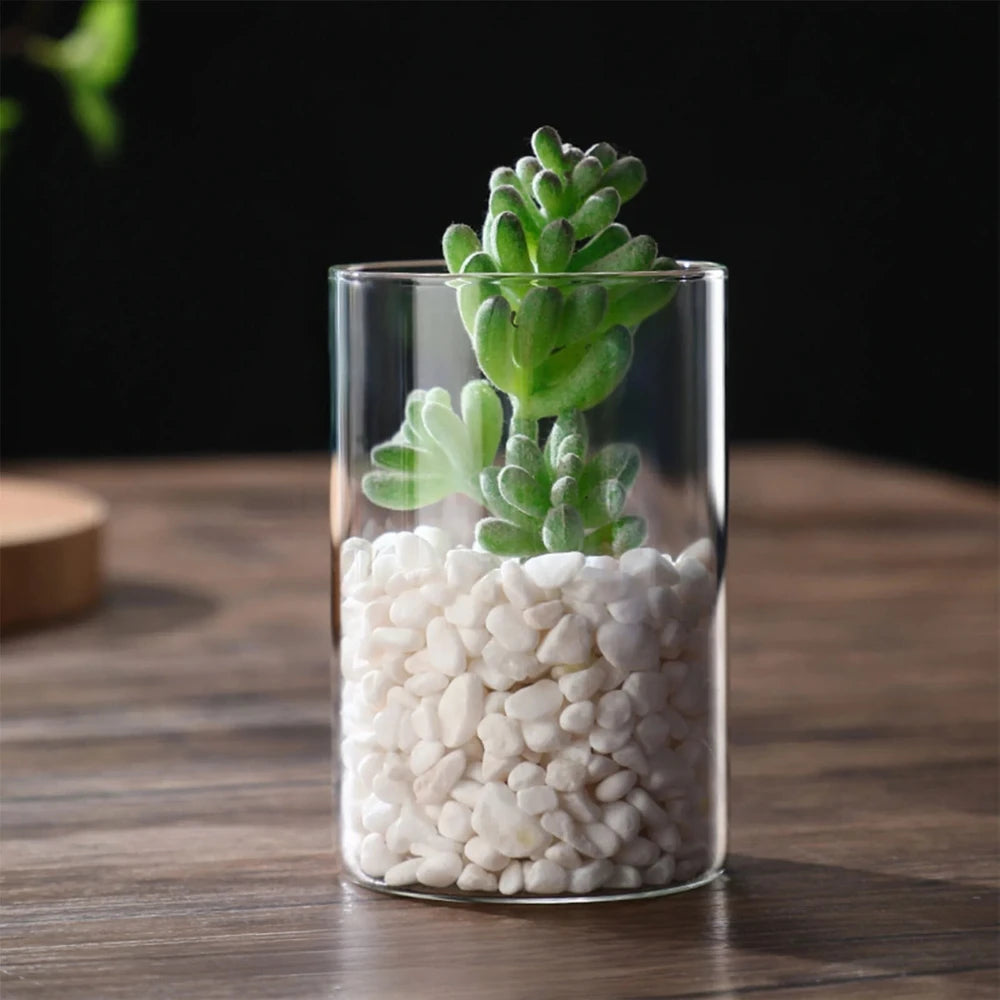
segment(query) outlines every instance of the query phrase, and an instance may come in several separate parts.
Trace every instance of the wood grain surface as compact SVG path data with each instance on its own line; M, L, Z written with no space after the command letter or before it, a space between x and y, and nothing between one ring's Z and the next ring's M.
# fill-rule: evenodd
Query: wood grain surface
M388 898L341 882L332 843L328 677L328 468L324 458L65 465L30 469L90 488L111 500L105 606L87 621L5 640L3 651L2 870L4 999L337 998L524 1000L559 998L993 998L997 989L997 541L994 497L979 487L823 453L793 449L736 453L733 459L730 579L732 820L729 876L706 889L650 902L557 907L443 905Z

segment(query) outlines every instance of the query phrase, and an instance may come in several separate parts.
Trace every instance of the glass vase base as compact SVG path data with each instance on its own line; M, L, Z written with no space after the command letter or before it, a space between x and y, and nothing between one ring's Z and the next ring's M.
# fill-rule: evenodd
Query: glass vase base
M550 905L608 903L647 900L684 893L710 884L724 874L724 866L711 869L685 882L659 887L648 886L635 889L618 889L598 890L590 894L528 895L523 894L507 896L500 893L451 893L413 886L388 886L383 881L346 871L341 876L352 884L387 895L432 902L487 905Z

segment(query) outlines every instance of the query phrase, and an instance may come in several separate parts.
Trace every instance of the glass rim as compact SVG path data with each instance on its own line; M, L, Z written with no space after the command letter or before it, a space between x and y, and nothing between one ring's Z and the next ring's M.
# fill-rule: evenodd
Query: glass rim
M530 272L499 272L449 273L444 259L416 259L358 263L331 266L328 271L330 279L412 280L441 283L462 279L492 281L501 279L526 281L542 279L578 279L597 280L651 278L691 281L728 277L728 268L717 262L677 259L677 268L668 270L622 271ZM443 270L420 270L437 266Z

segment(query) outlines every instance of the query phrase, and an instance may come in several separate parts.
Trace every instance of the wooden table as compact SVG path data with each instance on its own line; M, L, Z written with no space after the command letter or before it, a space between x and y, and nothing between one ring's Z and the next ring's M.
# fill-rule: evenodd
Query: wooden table
M810 451L738 452L732 466L731 624L732 850L729 878L687 895L642 903L560 907L438 905L387 898L341 883L332 844L329 794L327 468L322 458L98 464L31 469L92 487L111 501L110 590L104 610L87 621L5 640L3 662L3 997L19 998L351 998L698 998L702 997L893 998L994 997L997 984L997 745L996 522L991 493L945 479Z

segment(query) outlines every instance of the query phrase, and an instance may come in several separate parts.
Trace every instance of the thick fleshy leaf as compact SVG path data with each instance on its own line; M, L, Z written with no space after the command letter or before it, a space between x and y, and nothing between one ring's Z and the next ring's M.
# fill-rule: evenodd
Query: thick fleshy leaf
M649 270L656 258L657 244L650 236L639 235L610 253L580 268L581 271L612 272Z
M571 436L576 436L584 442L580 453L585 455L587 448L588 432L583 414L576 411L571 411L560 414L551 427L544 451L544 456L549 470L554 472L562 442Z
M508 465L500 470L497 481L501 496L506 502L528 516L539 520L544 518L549 507L548 491L525 470L517 466Z
M529 398L520 400L520 404L525 413L537 418L556 414L569 409L589 409L605 399L619 384L628 370L632 355L632 337L626 328L617 325L587 348L577 364L556 384L533 393ZM572 352L574 348L563 349Z
M657 279L644 283L615 301L609 308L605 323L618 324L631 328L637 327L642 321L663 308L671 301L678 288L678 281L669 279Z
M509 211L505 211L496 218L495 240L501 271L509 273L533 273L534 271L529 254L524 228L517 215Z
M592 238L584 246L574 253L570 263L570 271L581 271L593 262L605 256L626 243L631 237L628 229L620 223L613 223Z
M562 151L565 168L569 174L583 158L585 153L577 147L568 143L562 143Z
M532 190L535 198L549 219L561 217L563 213L563 187L559 176L551 170L546 169L537 174L534 178L532 184ZM578 233L577 238L581 238Z
M614 187L604 187L589 197L570 219L578 239L590 237L602 231L614 221L621 204L621 197Z
M555 470L555 474L558 478L571 477L578 480L584 468L584 463L582 459L579 455L572 453L568 453L560 456L556 463Z
M542 529L542 539L546 549L551 552L576 551L581 549L584 541L584 527L579 512L573 507L567 504L562 504L551 509L545 519Z
M456 471L463 477L476 472L478 463L474 461L472 447L466 427L450 407L438 402L429 401L424 404L422 415L425 426L429 434Z
M525 530L499 518L486 518L479 521L476 527L476 543L479 548L499 556L515 557L539 554L544 550L538 530Z
M476 353L481 369L493 383L506 392L511 392L517 387L513 375L512 344L513 330L510 304L501 296L492 296L481 305L476 315L474 340Z
M611 165L604 174L603 183L614 187L618 192L623 204L635 196L645 183L646 179L646 170L642 162L634 157L623 157Z
M573 227L567 219L555 219L543 228L538 240L537 251L537 269L539 273L558 273L566 271L573 253L575 238Z
M601 482L585 496L579 506L585 527L595 528L614 520L621 514L628 493L618 480L609 479Z
M486 300L497 295L499 290L497 284L491 281L471 279L459 287L458 296L458 304L461 317L464 325L474 342L475 321L479 309Z
M579 496L578 483L575 477L566 475L558 478L553 485L550 492L550 501L552 505L567 504L576 505Z
M573 344L586 339L600 330L606 312L608 301L607 291L602 285L588 283L574 288L565 296L557 342L561 346Z
M542 167L538 159L532 156L526 156L519 158L515 165L515 171L519 179L523 185L530 189L532 181L535 175L541 171Z
M554 288L533 287L527 292L517 313L513 342L514 362L522 367L535 367L548 357L555 343L558 332L562 299L560 292Z
M490 195L489 210L491 215L497 218L507 212L513 213L520 221L529 239L533 243L537 238L539 230L538 217L529 211L524 199L518 189L510 185L504 185L495 189ZM496 233L493 236L495 246Z
M464 386L461 393L461 412L473 450L474 464L479 468L492 464L499 446L503 424L502 404L494 389L485 380L473 380Z
M646 541L647 531L647 525L643 518L636 516L623 517L613 525L611 552L616 557L620 557L624 552L642 545Z
M536 520L507 501L501 493L498 480L501 470L493 465L482 470L480 474L480 488L483 496L484 504L492 514L529 531L537 531L539 525Z
M415 473L420 469L425 469L429 471L434 461L432 454L426 450L402 443L385 443L372 448L371 457L373 463L385 469L411 473Z
M559 173L563 173L565 169L565 160L562 148L562 141L557 131L550 126L544 126L536 130L532 137L531 144L535 155L544 168Z
M461 271L464 263L470 256L481 250L480 240L472 228L466 225L454 223L448 227L442 239L442 246L443 252L449 272L454 273Z
M609 168L617 159L617 153L611 145L605 142L599 142L590 147L584 154L588 156L592 156L599 160L605 169Z
M505 451L507 465L520 467L536 480L543 484L548 481L549 476L541 450L537 444L527 436L515 434L508 438Z
M640 456L638 449L633 444L613 443L603 448L589 461L581 478L580 487L586 497L600 482L612 479L618 481L627 492L634 483L639 470Z
M453 492L454 487L451 478L447 476L413 476L403 472L384 470L375 470L362 477L362 490L367 498L377 505L394 510L411 510L437 502Z
M572 172L570 186L574 195L580 203L597 190L604 173L604 167L596 157L588 155L582 158L575 166Z
M516 172L511 167L502 166L495 169L491 174L489 182L489 188L492 191L499 187L506 185L517 187L519 182Z
M584 458L585 441L581 435L573 433L563 438L558 447L556 455L556 459L557 463L568 455L574 455L581 459Z

